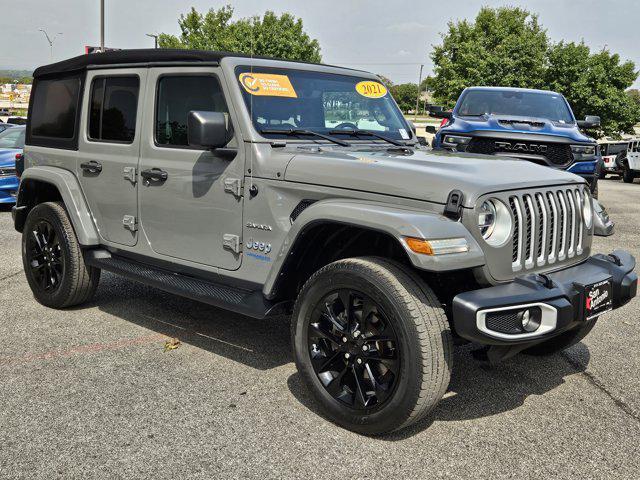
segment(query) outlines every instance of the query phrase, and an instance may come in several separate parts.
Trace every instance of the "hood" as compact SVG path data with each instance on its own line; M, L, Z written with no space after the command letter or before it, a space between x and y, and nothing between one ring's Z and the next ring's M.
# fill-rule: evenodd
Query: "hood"
M580 143L593 143L593 139L583 134L578 128L576 124L564 124L551 121L547 119L535 117L528 117L509 115L486 115L481 117L463 117L455 116L452 122L443 129L443 133L464 133L489 132L514 134L555 136L559 137L563 140L568 140Z
M15 167L15 157L17 153L22 153L22 149L0 149L0 167Z
M293 157L286 168L284 179L290 181L370 192L445 204L451 190L458 189L464 193L464 207L472 208L480 196L488 193L516 189L523 189L563 184L584 184L584 180L576 175L536 164L525 160L494 156L486 156L438 151L414 150L409 155L398 155L385 150L368 151L328 150L317 152L300 153Z

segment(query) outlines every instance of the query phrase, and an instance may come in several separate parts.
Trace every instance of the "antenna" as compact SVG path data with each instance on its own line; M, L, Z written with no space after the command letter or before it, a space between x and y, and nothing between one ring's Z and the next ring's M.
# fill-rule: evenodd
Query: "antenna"
M249 149L250 160L250 189L253 189L253 175L254 167L253 163L254 155L253 148L254 150L254 145L252 142ZM252 28L251 31L251 47L250 56L251 60L250 71L251 75L253 75L253 71L254 65L253 66L254 48L254 36L255 28ZM250 99L250 120L253 125L253 95L249 95ZM253 26L255 27L255 22Z

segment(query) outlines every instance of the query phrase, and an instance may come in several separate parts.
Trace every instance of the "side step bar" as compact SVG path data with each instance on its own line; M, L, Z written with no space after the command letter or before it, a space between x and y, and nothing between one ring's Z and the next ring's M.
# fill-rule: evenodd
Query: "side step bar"
M131 280L146 284L168 292L258 319L287 313L289 302L273 303L265 299L261 290L251 291L228 286L169 271L121 257L115 256L105 250L99 249L86 251L84 255L86 264L123 276Z

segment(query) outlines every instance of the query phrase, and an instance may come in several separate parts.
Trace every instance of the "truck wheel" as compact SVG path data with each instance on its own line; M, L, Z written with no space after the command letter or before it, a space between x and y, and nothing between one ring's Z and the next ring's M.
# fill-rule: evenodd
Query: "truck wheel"
M623 182L628 183L633 183L635 176L633 171L629 168L628 164L624 163L623 166L622 176Z
M314 274L304 285L295 304L292 319L292 341L296 364L301 376L329 419L346 428L367 435L380 435L406 427L425 417L443 396L449 383L452 364L452 342L450 328L440 304L427 285L402 266L380 258L368 257L340 260L326 266Z
M547 356L564 350L578 343L592 330L596 323L597 317L584 323L582 326L563 333L558 336L529 348L522 352L526 354L538 356Z
M54 308L63 308L83 303L92 297L99 283L100 269L85 265L81 249L66 211L60 202L48 202L37 205L28 213L22 236L22 250L23 264L27 280L36 300L43 305Z

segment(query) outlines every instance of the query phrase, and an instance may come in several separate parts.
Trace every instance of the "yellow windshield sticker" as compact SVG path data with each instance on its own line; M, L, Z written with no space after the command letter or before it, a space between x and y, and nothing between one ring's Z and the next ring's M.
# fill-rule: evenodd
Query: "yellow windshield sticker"
M357 92L361 95L368 98L379 98L384 97L387 93L387 88L382 84L378 82L374 81L363 81L358 83L357 83L355 87Z
M295 90L287 75L256 73L243 73L239 75L240 84L250 95L298 98Z

